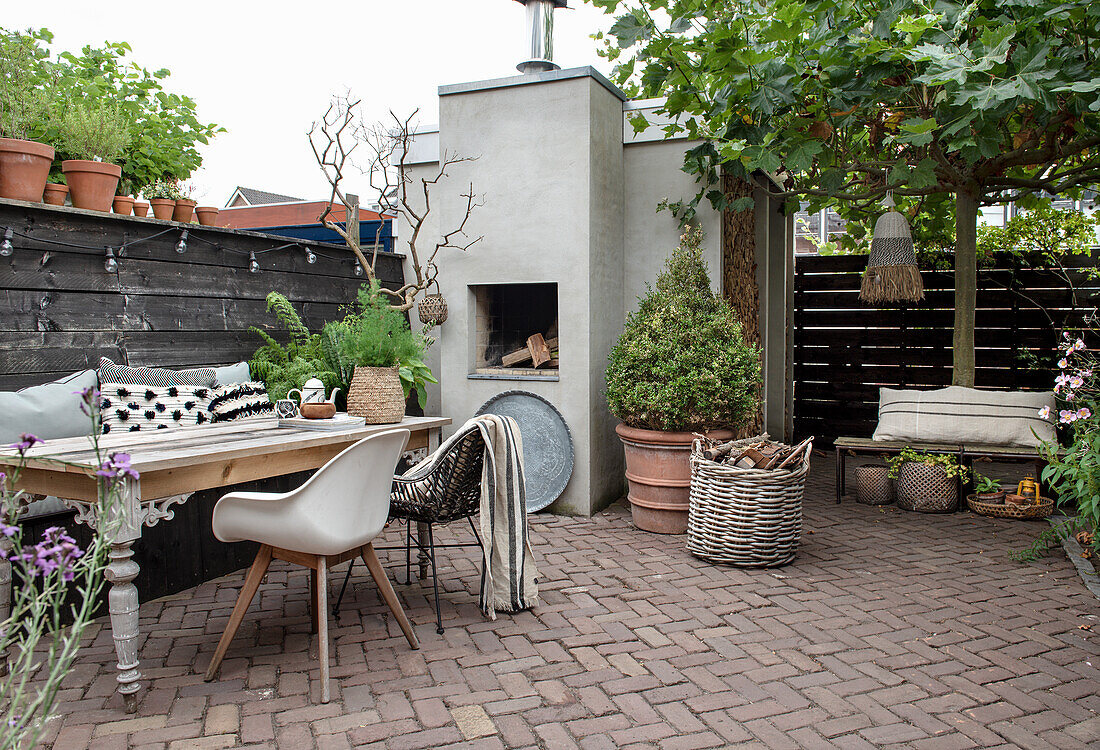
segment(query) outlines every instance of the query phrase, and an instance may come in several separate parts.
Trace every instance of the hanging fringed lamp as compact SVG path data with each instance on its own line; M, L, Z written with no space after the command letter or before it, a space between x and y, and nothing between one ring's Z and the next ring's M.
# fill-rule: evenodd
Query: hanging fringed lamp
M883 203L889 210L877 219L874 229L868 265L863 278L860 293L860 299L873 304L888 302L914 302L924 299L924 291L910 229L905 217L894 209L895 204L889 191Z

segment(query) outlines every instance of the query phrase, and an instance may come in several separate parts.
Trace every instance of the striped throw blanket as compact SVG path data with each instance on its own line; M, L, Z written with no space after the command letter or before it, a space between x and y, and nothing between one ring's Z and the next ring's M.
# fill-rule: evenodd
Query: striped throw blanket
M538 604L537 571L528 534L522 440L517 423L510 417L487 414L472 418L434 453L438 456L451 442L464 436L473 428L480 430L485 446L481 487L480 512L480 533L485 566L480 597L481 610L493 620L497 611L518 612Z

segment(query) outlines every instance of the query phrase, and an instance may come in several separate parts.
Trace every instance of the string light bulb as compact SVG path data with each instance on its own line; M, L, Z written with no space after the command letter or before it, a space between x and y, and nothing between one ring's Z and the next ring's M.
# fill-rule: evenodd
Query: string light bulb
M117 270L118 264L112 247L107 247L106 250L104 265L106 272L113 273Z
M357 277L362 277L364 273L364 270L361 264L356 260L354 267L354 275Z
M259 264L254 251L250 251L249 256L249 273L256 274L260 273L260 264Z
M184 229L178 242L175 249L177 253L182 254L186 252L187 246L188 230Z
M316 262L317 258L316 254L310 248L306 247L305 250L307 264L313 264Z
M11 256L13 254L14 250L11 240L13 236L13 230L10 228L6 228L4 234L2 243L0 243L0 256L7 257Z

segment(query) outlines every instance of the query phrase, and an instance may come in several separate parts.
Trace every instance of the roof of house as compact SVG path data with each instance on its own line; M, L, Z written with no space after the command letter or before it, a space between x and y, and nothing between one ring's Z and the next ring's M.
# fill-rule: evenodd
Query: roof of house
M302 199L295 197L239 186L235 190L228 203L232 203L235 196L240 195L250 205L258 205L301 201Z

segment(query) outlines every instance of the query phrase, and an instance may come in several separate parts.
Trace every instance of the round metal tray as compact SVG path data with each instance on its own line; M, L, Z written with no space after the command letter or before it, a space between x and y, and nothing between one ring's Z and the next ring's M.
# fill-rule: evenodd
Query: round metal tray
M477 411L477 415L489 413L512 417L518 423L523 443L526 496L526 508L529 513L544 509L556 500L564 490L571 476L574 464L574 447L569 429L559 411L548 401L539 395L525 391L511 390L499 394L486 401Z

